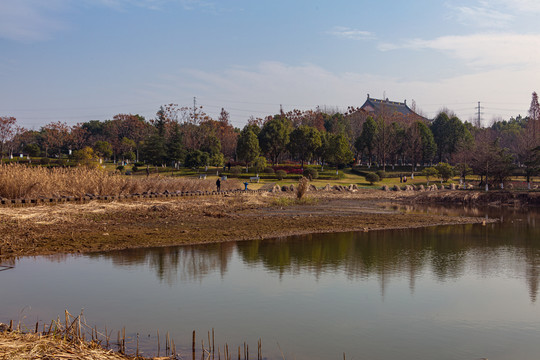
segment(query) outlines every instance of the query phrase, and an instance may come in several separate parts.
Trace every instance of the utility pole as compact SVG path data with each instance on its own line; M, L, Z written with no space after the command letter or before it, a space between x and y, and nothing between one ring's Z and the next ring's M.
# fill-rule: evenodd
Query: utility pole
M477 109L477 122L476 126L480 128L481 126L481 115L484 113L480 111L484 108L482 106L481 108L481 103L482 102L478 101L478 106L474 109Z

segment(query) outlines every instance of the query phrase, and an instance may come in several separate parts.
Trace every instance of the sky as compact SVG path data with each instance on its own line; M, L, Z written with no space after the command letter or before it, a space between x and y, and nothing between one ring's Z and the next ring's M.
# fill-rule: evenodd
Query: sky
M294 109L322 109L345 111L348 106L360 107L368 96L416 104L416 110L431 119L443 108L451 109L464 121L476 118L478 101L481 107L483 125L487 126L495 119L507 120L512 116L527 115L532 92L540 90L540 0L420 0L414 1L222 0L0 0L0 116L15 116L19 125L36 130L47 123L61 121L70 125L91 120L107 120L120 113L140 114L152 120L161 105L170 103L192 107L194 101L216 119L222 107L226 109L234 126L243 128L250 116L260 117Z

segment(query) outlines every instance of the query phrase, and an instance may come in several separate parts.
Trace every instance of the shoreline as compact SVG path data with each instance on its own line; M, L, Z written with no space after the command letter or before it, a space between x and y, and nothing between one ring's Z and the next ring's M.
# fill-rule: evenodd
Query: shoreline
M250 193L218 196L204 195L195 197L114 201L104 202L93 201L82 204L66 203L54 205L44 205L0 208L0 231L3 235L0 244L0 260L25 256L71 253L84 253L139 248L202 244L232 241L278 238L316 233L328 233L418 228L431 226L485 223L485 219L475 217L404 212L398 209L399 205L423 204L417 192L388 192L376 190L360 190L352 192L308 192L302 202L296 202L293 193Z

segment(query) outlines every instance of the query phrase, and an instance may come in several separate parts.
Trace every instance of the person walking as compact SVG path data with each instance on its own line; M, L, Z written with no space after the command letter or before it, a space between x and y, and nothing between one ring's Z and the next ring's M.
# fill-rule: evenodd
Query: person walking
M221 181L219 177L218 178L216 182L217 192L220 192Z

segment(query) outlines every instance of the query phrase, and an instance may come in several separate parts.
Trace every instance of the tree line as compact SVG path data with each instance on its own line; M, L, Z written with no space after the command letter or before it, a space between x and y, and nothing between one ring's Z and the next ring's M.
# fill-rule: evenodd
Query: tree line
M383 170L392 165L410 166L412 172L417 167L443 162L452 164L462 178L471 173L481 176L486 181L496 183L506 181L516 170L529 178L540 173L540 109L537 96L534 92L528 116L495 121L489 128L461 120L449 110L441 111L432 121L414 114L406 115L381 111L375 115L351 106L343 113L321 109L303 111L295 110L261 118L251 117L242 129L236 128L231 124L228 112L223 109L216 120L205 114L203 108L191 108L170 104L161 107L154 118L148 120L139 115L119 114L108 120L94 120L70 126L61 122L53 122L43 126L38 130L30 130L19 127L14 117L0 117L0 155L5 156L22 153L32 156L61 157L71 152L73 157L88 158L101 158L125 161L143 161L149 164L181 165L187 167L208 166L222 166L230 162L248 165L270 163L274 165L286 160L300 163L303 167L305 163L331 164L337 167L361 163L370 167L375 165Z

